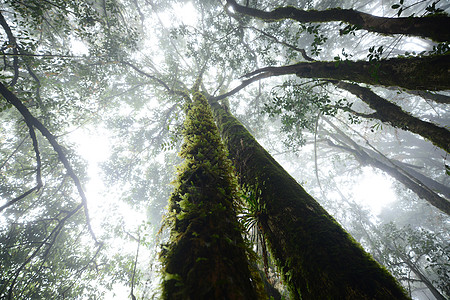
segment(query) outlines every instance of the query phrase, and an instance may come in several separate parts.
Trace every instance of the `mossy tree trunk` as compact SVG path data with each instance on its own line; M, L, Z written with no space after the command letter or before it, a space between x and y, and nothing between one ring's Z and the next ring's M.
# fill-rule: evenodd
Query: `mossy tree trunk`
M311 62L303 62L291 65L276 67L265 67L257 70L245 75L245 77L258 78L263 76L267 77L294 74L302 78L330 79L335 80L345 80L374 85L391 86L395 86L411 90L432 90L434 91L450 89L449 71L450 67L450 55L438 55L436 56L401 58L394 58L386 60L361 61Z
M410 94L422 97L424 99L433 101L437 103L444 104L450 104L450 96L443 95L421 90L407 90L406 92ZM393 90L398 90L394 88L389 88Z
M193 102L187 114L183 132L185 139L180 155L185 159L184 164L180 167L175 189L169 201L169 214L167 219L171 226L170 240L163 248L161 255L163 266L163 299L178 299L258 299L259 291L252 276L247 257L247 247L241 235L242 229L237 220L235 206L237 185L232 173L233 169L221 140L216 126L213 121L209 105L203 95L197 92L193 97Z
M404 111L398 106L377 95L368 88L360 86L356 84L344 82L333 82L338 88L343 89L353 94L359 98L375 111L371 116L394 127L409 131L420 135L426 139L430 140L434 145L441 148L449 153L450 151L450 131L445 128L436 125L430 122L423 121L415 117Z
M450 40L450 18L446 15L438 15L426 17L407 17L393 18L381 17L350 9L333 8L322 11L313 10L307 11L290 6L286 7L279 7L271 11L265 11L237 4L235 0L227 0L227 4L232 6L236 12L260 19L266 22L272 22L290 19L303 23L318 22L328 22L335 21L347 23L355 29L364 29L368 31L391 35L394 34L402 34L422 37L432 39L436 41L444 42Z
M242 182L249 187L257 188L259 192L259 200L264 203L264 210L259 213L261 226L270 249L294 299L408 299L404 291L394 278L369 255L361 247L260 145L239 122L216 102L212 100L211 105L215 119Z

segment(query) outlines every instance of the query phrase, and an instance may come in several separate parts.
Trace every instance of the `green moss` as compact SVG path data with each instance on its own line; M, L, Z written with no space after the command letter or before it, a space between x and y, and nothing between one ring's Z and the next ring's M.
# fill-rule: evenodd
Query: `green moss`
M216 121L228 148L239 176L240 183L258 190L265 205L266 217L262 222L263 231L270 250L294 300L295 299L408 299L404 291L392 276L372 259L361 247L262 147L261 147L241 124L218 104L211 103Z
M169 213L166 218L171 229L169 242L163 246L160 257L163 264L163 279L162 286L164 299L255 299L264 297L258 292L257 280L251 280L252 272L249 266L247 251L236 216L237 184L233 172L232 164L222 143L216 126L213 121L209 106L204 96L196 91L185 121L183 133L185 138L180 155L186 160L179 168L174 191L169 201Z

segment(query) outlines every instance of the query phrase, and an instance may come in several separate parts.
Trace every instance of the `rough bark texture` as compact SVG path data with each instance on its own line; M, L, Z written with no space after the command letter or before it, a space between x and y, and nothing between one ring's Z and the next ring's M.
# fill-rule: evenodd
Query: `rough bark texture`
M216 102L211 101L214 117L242 182L250 187L257 187L260 192L260 196L266 207L262 217L262 229L273 256L291 292L293 299L408 299L403 290L392 276L366 253L356 241L287 173L256 141L242 125Z
M175 189L170 199L168 220L171 224L171 235L169 243L163 246L161 257L163 264L163 299L206 299L258 299L260 289L255 280L249 267L246 253L247 247L241 235L242 228L238 222L234 205L236 198L236 181L232 174L233 169L212 118L211 112L204 96L195 92L193 103L187 114L184 131L185 141L180 155L186 160L180 169Z
M353 94L359 98L375 111L374 117L397 128L409 131L420 135L426 139L430 140L434 145L439 147L448 152L450 152L450 132L446 128L440 127L432 123L421 120L412 116L393 103L392 103L377 95L368 88L359 86L360 85L343 82L338 82L334 84L339 88L346 90Z
M303 78L317 78L339 80L346 80L375 85L392 86L396 86L412 90L446 90L450 89L450 55L443 55L439 56L416 57L406 58L395 58L370 62L366 61L313 62L303 62L292 65L277 67L266 67L247 74L246 77L250 77L256 75L260 76L266 74L266 77L293 74Z
M450 18L446 15L438 15L426 17L407 17L393 18L379 17L351 9L347 9L333 8L322 11L312 10L306 11L290 6L277 8L269 12L256 9L246 6L238 5L235 0L228 0L227 3L233 7L235 11L249 16L261 19L267 22L273 22L288 19L295 20L302 23L317 22L327 22L334 21L343 22L354 26L358 29L364 29L371 32L375 32L388 35L397 34L402 34L422 37L432 39L436 41L443 42L450 40Z

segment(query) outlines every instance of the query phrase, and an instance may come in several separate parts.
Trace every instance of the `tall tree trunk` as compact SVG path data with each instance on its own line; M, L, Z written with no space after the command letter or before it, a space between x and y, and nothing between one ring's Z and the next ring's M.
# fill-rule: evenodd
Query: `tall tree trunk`
M299 77L306 78L315 78L339 80L346 80L374 85L392 86L396 86L412 90L446 90L450 89L450 81L448 75L450 67L450 55L443 55L439 56L414 57L406 58L394 58L385 60L371 61L349 61L327 62L301 62L296 64L278 67L267 67L259 69L245 75L250 81L253 77L258 78L291 74L295 74Z
M163 246L161 257L163 264L163 299L257 299L259 292L258 280L253 279L246 254L247 247L241 235L242 228L237 220L235 203L237 187L236 180L232 174L232 166L215 124L214 124L209 106L204 96L197 92L194 96L184 124L184 134L185 140L180 154L185 160L179 171L175 189L170 199L168 221L171 225L170 242Z
M433 40L443 42L450 40L450 18L446 15L439 15L431 17L409 17L393 18L381 17L350 9L333 8L322 11L313 10L307 11L290 6L277 8L269 12L237 4L235 0L227 0L227 4L232 6L236 12L240 13L263 20L267 22L273 22L288 19L296 20L301 23L338 21L353 25L355 29L364 29L368 31L391 35L394 34L403 34L433 39Z
M249 187L258 190L264 209L259 212L261 228L274 258L294 299L408 299L404 291L394 278L369 255L362 248L281 166L263 149L243 126L217 102L211 101L214 117L242 182Z
M375 110L373 117L378 119L383 122L388 123L394 127L409 131L420 135L426 139L430 140L433 144L443 149L449 153L450 151L450 131L445 128L441 127L429 122L423 121L415 117L404 111L398 106L377 95L368 88L360 86L356 84L344 82L333 82L337 87L348 91L359 98L368 105L371 109Z
M352 154L362 165L369 165L385 172L403 184L407 188L414 192L418 196L448 215L450 215L450 201L440 196L429 187L411 174L403 167L398 165L392 161L387 159L380 159L380 155L376 155L371 151L359 145L338 128L331 122L329 120L325 119L327 123L333 127L339 135L338 137L331 136L336 140L340 142L340 146L328 140L328 145L345 151ZM426 181L436 187L444 188L442 193L448 192L448 188L430 179ZM408 171L413 171L410 167Z

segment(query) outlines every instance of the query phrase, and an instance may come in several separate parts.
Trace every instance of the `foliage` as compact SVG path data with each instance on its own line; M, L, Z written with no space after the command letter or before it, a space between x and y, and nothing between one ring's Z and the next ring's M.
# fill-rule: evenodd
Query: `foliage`
M90 221L84 215L78 192L60 162L61 157L43 136L37 135L32 140L27 136L33 128L27 128L21 116L2 97L1 104L2 129L1 136L1 185L0 193L2 208L0 237L2 241L0 260L2 267L0 277L1 283L0 294L2 299L47 298L58 299L66 297L75 298L83 294L88 297L101 297L105 289L96 288L97 284L107 277L110 282L109 289L120 278L111 277L113 270L108 268L105 243L93 241L89 231ZM32 114L52 133L58 136L58 142L65 147L62 153L67 156L73 170L80 182L86 183L86 165L70 148L74 146L65 139L67 132L98 117L98 113L108 105L98 98L108 85L109 77L117 65L116 61L127 53L121 47L127 46L131 51L137 42L136 31L129 26L123 26L123 8L119 2L113 1L13 1L2 1L1 21L3 41L0 52L3 57L3 82L10 85L12 90ZM34 193L28 193L36 178L42 179L43 186ZM87 49L79 56L74 41ZM122 272L115 270L117 276Z
M77 128L100 124L108 129L111 139L111 156L102 166L111 199L104 200L114 206L116 197L136 212L143 213L154 224L158 223L169 196L174 167L181 160L174 155L181 145L184 95L202 68L206 74L201 89L215 97L233 89L238 78L261 67L282 66L313 60L308 54L319 60L332 61L335 67L352 66L352 59L370 62L370 74L377 80L383 76L378 70L379 63L400 54L417 58L449 54L448 41L425 46L419 41L415 47L426 47L422 50L411 49L411 40L403 37L378 35L361 30L362 26L339 22L303 23L291 20L270 23L225 9L216 1L71 0L25 1L5 0L0 5L2 24L0 54L3 58L0 79L57 138L81 182L87 184L89 168L73 150L70 132ZM126 233L134 230L115 218L121 209L112 210L98 230L101 243L96 244L90 236L78 193L48 141L38 133L34 140L21 114L6 99L0 98L0 206L18 198L16 203L2 209L0 217L0 298L102 298L117 283L142 286L148 270L147 264L133 271L137 261L144 260L133 251L129 253L121 248L131 238ZM316 157L316 177L330 169L327 141L321 116L341 117L343 112L348 112L351 128L371 141L375 141L392 156L400 157L428 176L445 183L445 172L449 171L443 154L427 147L425 141L406 142L410 137L381 123L362 122L358 114L361 103L316 81L282 79L284 84L266 78L230 95L228 108L239 115L244 124L274 153L281 154L279 121L286 145L295 150L312 141L307 131L316 133L317 140L323 139L323 157ZM448 268L439 257L448 252L444 238L431 230L413 226L404 229L388 228L385 233L398 242L399 249L408 253L442 291L449 294L444 285ZM432 18L443 15L440 1L420 1L416 3L400 1L358 3L358 9L369 12L378 9L402 16L408 11L411 15ZM446 109L431 102L379 88L378 92L408 108L423 119L438 116L445 121ZM269 10L281 6L320 10L339 6L355 8L349 1L264 1L247 1L247 7ZM267 204L261 201L256 187L244 196L243 223L251 232L267 218ZM190 191L171 198L176 212L171 219L174 223L185 225L193 208L188 202L188 195L198 196ZM309 159L290 158L289 168L303 170L297 179L309 184L316 181L315 177L306 179L308 170L314 170L310 156L303 155ZM404 268L394 268L399 258L388 252L385 261L399 277L407 275ZM357 168L357 164L340 155L342 166L336 173L348 174L350 167ZM20 199L36 185L39 171L44 185L38 190ZM148 247L156 243L148 232L141 245ZM196 21L187 17L190 7L194 8ZM197 257L194 263L205 264L203 257ZM337 188L328 185L329 193L336 193ZM183 153L188 156L190 150L184 146ZM170 272L167 278L180 279ZM289 280L292 275L280 270ZM411 204L410 210L421 210ZM398 214L404 214L406 209L399 209ZM190 174L197 177L195 167Z
M345 98L334 101L327 94L314 91L314 85L299 83L296 81L285 81L282 85L278 86L272 90L273 101L269 104L265 103L264 112L269 114L270 117L279 117L282 125L281 130L287 134L285 142L286 146L294 148L305 143L305 139L303 133L304 130L314 131L314 129L319 113L328 116L333 116L337 114L339 110L347 110L351 109L352 104Z
M393 274L410 285L418 282L423 284L423 279L418 277L419 271L430 280L445 296L449 296L448 284L450 269L448 262L449 258L449 247L448 243L442 242L449 238L447 233L436 233L423 228L413 228L409 225L399 228L394 223L388 223L383 226L380 231L380 239L381 247L377 250L382 252L378 256Z

